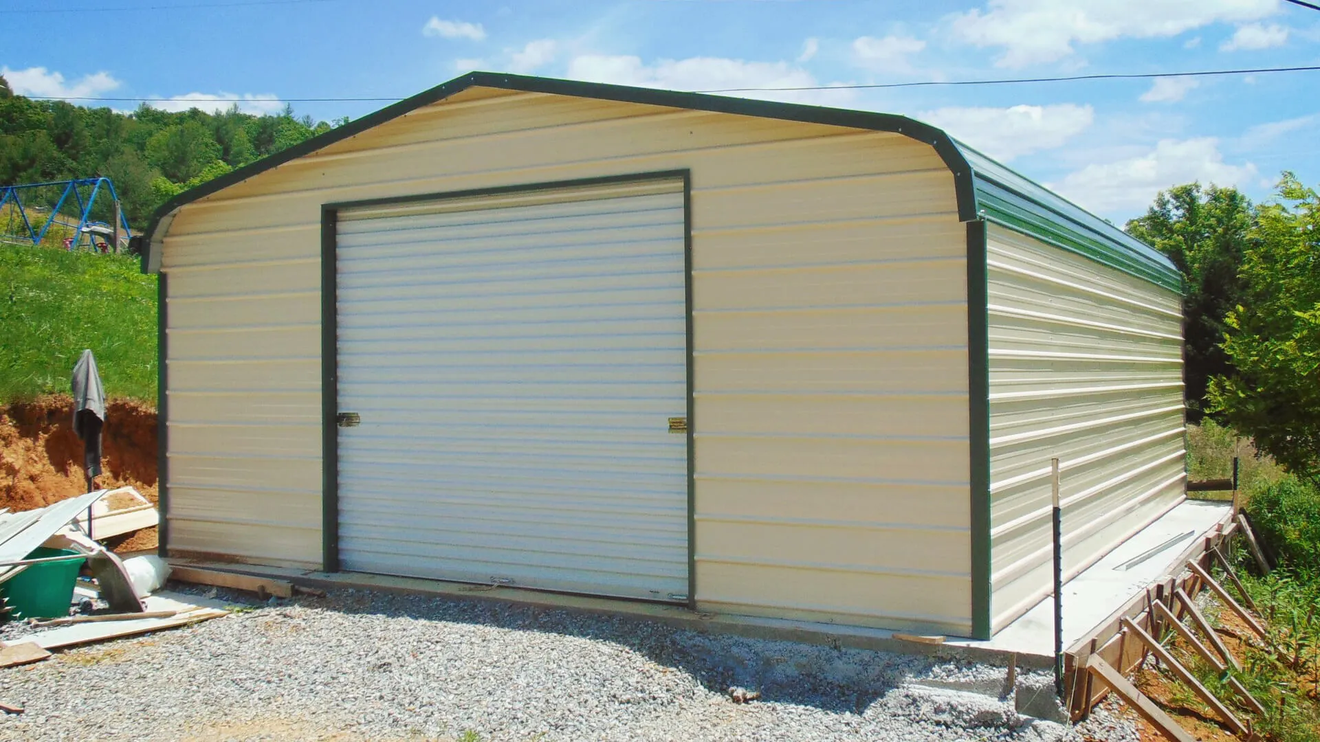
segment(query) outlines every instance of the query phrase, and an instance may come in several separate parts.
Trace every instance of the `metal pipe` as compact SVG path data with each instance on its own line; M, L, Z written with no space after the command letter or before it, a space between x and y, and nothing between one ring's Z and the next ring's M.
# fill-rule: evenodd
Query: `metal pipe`
M1052 496L1053 574L1054 612L1054 665L1056 694L1061 701L1064 696L1064 662L1062 601L1063 565L1060 493L1060 463L1058 458L1052 458L1051 463Z

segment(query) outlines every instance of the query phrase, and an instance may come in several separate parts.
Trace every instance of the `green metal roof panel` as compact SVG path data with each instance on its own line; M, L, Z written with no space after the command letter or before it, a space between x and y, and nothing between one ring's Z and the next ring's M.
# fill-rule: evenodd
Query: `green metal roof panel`
M1108 222L1096 216L957 140L953 140L972 171L977 212L986 219L1028 234L1050 244L1082 255L1101 263L1180 293L1182 289L1180 272L1167 257Z

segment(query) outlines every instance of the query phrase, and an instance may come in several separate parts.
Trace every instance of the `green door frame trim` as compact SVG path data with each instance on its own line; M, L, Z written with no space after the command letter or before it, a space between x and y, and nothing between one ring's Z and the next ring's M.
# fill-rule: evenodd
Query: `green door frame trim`
M493 187L329 203L321 205L321 315L323 496L322 501L322 530L323 572L341 571L339 540L338 431L336 418L338 413L336 232L338 213L343 209L543 191L668 180L681 182L684 211L684 269L685 291L687 456L687 556L688 580L686 604L695 610L696 596L695 541L695 509L694 382L691 178L690 168L577 179L517 184Z
M991 639L991 521L989 421L988 303L987 230L985 220L966 222L967 258L968 357L969 425L970 547L972 639Z

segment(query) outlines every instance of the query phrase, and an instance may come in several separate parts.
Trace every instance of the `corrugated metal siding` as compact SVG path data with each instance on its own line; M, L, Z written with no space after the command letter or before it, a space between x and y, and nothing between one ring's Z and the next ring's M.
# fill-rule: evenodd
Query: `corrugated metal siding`
M965 229L957 220L953 178L932 147L901 136L802 123L542 95L465 98L430 106L184 207L170 229L163 256L173 294L176 267L225 261L302 260L287 289L248 294L242 282L193 290L228 297L223 316L188 321L300 323L309 343L319 336L319 295L302 287L319 283L319 213L321 203L685 168L691 168L695 326L697 600L705 608L967 634L970 630L970 572ZM170 389L203 386L246 392L318 385L319 355L305 368L303 356L286 352L218 374L219 365L170 365ZM180 542L209 552L256 547L280 530L191 521L174 524ZM319 538L320 498L296 499L297 526ZM298 492L320 493L319 468L284 480ZM320 545L311 539L295 542L300 557L316 562ZM223 350L241 354L245 333L226 334ZM260 523L271 511L242 504L243 516ZM186 509L202 491L176 490ZM299 434L314 447L320 432L314 425ZM242 305L255 301L268 315ZM847 542L855 549L826 549Z
M1066 576L1078 572L1182 499L1184 473L1181 300L1176 293L999 226L990 225L988 241L992 527L992 625L997 630L1048 594L1051 580L1050 459L1060 458Z
M343 210L337 231L338 368L339 410L360 413L361 426L339 429L340 557L346 570L469 581L660 600L686 600L688 588L688 436L669 432L668 419L687 415L686 283L683 181L679 179Z

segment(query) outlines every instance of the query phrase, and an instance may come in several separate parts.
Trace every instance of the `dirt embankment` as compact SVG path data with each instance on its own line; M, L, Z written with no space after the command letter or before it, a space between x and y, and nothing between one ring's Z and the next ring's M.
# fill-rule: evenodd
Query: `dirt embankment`
M83 444L72 430L72 399L66 396L49 396L34 401L0 406L0 506L19 511L42 507L86 491L83 461ZM108 406L103 436L103 473L97 480L98 487L132 486L155 504L157 500L157 420L155 410L138 402L113 401Z

